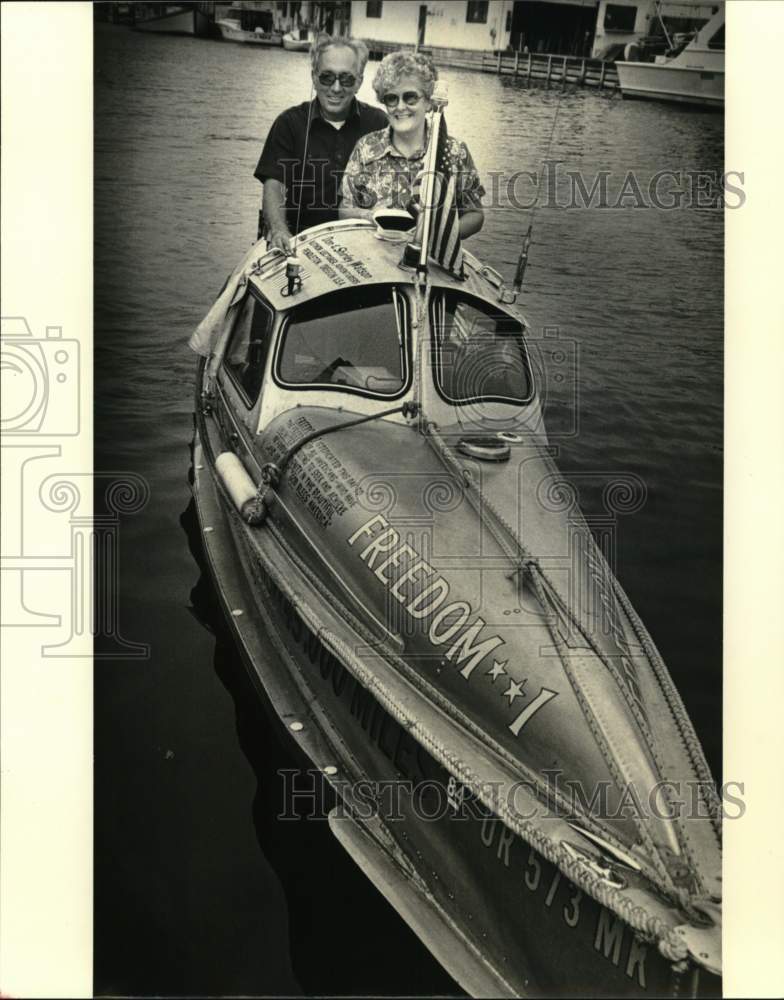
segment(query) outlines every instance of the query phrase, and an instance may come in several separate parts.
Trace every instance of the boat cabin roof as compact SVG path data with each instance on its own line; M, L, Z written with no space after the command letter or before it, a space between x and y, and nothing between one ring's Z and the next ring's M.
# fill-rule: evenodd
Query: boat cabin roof
M368 231L377 229L373 223L362 220L347 220L316 227L300 235L297 240L296 255L301 264L302 288L293 296L289 296L286 274L287 262L279 253L268 254L260 260L257 273L251 276L252 283L276 311L284 311L331 292L369 284L410 284L416 276L413 271L400 265L405 243L380 238L368 239ZM431 261L428 267L428 279L431 286L455 288L467 294L497 302L500 277L493 269L483 265L472 255L464 250L465 280L460 280ZM525 325L524 317L514 305L504 304L504 310L514 315Z

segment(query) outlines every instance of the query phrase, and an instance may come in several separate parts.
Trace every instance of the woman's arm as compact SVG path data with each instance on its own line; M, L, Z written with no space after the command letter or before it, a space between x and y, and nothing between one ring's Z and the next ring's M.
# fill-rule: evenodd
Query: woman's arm
M362 172L363 167L360 152L360 144L358 143L351 155L344 171L341 186L341 200L339 208L339 218L344 219L358 218L363 219L371 219L375 204L369 207L365 204L369 199L369 194L363 185Z
M466 209L461 216L459 222L460 238L465 239L480 231L484 223L484 212L481 206Z
M342 202L339 208L339 219L372 219L373 210L364 209L354 206L349 206Z
M456 203L460 218L460 233L461 239L465 239L480 231L484 223L484 212L481 199L485 192L472 157L465 143L456 144L456 156L458 163L458 178L456 198Z

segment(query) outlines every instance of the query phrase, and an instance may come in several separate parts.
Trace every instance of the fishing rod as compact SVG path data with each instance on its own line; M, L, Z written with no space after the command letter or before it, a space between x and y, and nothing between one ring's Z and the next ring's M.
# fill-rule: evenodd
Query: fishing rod
M287 283L284 294L288 296L294 295L302 288L302 263L297 254L297 247L302 206L303 189L305 184L305 170L315 99L315 86L311 79L310 98L306 126L300 176L300 186L295 227L295 231L287 253L286 274Z
M530 245L531 246L534 221L539 204L543 183L538 183L536 199L532 210L528 227L523 239L522 245L515 272L513 284L510 291L502 290L502 300L513 302L521 291L528 262ZM557 102L542 168L542 178L544 174L544 166L548 161L551 146L556 126L563 90L559 94Z

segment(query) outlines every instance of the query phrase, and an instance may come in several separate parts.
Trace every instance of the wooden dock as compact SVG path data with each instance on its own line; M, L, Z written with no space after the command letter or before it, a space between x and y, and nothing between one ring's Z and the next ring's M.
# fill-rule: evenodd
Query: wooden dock
M618 74L614 63L596 59L554 54L538 54L507 51L498 53L428 46L419 50L431 57L437 66L452 67L502 75L510 75L523 80L528 85L540 86L569 85L593 87L600 89L618 89ZM364 39L372 59L379 59L389 52L403 50L413 51L413 47Z

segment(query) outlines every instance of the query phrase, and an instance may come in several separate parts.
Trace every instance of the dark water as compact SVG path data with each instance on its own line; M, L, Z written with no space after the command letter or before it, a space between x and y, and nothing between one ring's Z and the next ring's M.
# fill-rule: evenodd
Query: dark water
M183 38L157 38L101 25L95 45L95 469L142 475L150 486L148 505L121 521L118 600L122 636L149 646L149 658L100 660L96 666L95 987L97 994L278 995L282 993L456 993L455 987L337 845L324 823L282 823L279 769L300 764L253 692L214 611L212 593L189 546L189 449L195 360L185 342L233 264L255 236L260 189L252 174L266 130L279 110L308 96L308 61L305 55ZM546 154L563 161L555 172L559 207L544 198L537 215L524 306L537 333L547 326L563 340L566 378L547 383L547 418L562 470L578 485L587 515L604 524L603 488L623 476L644 490L638 511L613 515L616 571L663 653L716 773L721 769L722 221L719 211L696 207L667 212L643 207L570 209L568 171L581 171L589 187L600 170L609 171L609 202L615 202L631 169L644 192L658 170L682 172L670 185L687 187L686 171L721 170L723 122L716 116L608 99L597 94L530 91L510 80L448 69L450 127L468 143L489 188L488 172L538 171ZM528 213L515 209L505 187L470 249L510 275ZM520 203L531 199L532 186L523 180L512 191Z

